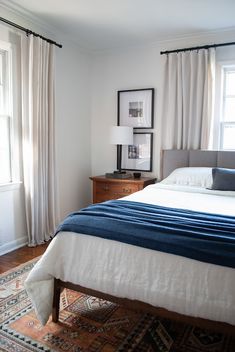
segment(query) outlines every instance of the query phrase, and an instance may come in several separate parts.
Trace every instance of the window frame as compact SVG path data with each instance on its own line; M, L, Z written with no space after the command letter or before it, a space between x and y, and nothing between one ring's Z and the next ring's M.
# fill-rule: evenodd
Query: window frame
M17 90L16 86L17 82L16 80L17 76L16 61L17 61L16 54L16 46L10 43L0 40L0 50L6 53L6 61L5 65L7 72L6 85L5 110L0 116L7 118L9 122L9 131L8 129L9 137L9 180L3 183L0 183L0 191L4 191L17 188L20 183L19 152L19 124L18 117L19 119L17 108L18 108L17 101Z
M235 121L224 121L223 117L225 110L225 101L226 97L224 93L225 93L225 72L231 70L229 69L235 70L235 60L233 61L222 61L217 63L216 71L215 92L214 114L213 127L213 144L212 142L213 149L224 151L229 150L235 150L235 147L232 149L223 148L224 136L224 127L233 125L235 127Z

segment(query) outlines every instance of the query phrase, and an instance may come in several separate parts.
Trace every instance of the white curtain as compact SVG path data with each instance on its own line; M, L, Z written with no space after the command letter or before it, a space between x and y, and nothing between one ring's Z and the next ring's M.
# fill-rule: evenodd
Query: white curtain
M30 34L30 37L22 37L21 53L22 79L22 143L23 165L23 177L25 196L25 202L27 226L29 246L34 246L42 243L48 240L53 234L57 224L57 204L55 172L55 133L54 98L54 46L43 40Z
M165 55L164 88L163 94L162 129L162 136L161 144L163 149L209 149L210 129L213 112L214 63L215 49L182 52Z

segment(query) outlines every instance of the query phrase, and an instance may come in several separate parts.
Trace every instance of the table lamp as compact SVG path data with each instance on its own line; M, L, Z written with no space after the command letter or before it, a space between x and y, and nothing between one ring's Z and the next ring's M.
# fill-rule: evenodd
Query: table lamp
M109 177L120 178L126 178L131 177L131 175L126 173L126 172L121 170L122 152L122 145L129 145L133 144L133 129L132 127L124 126L114 126L112 127L111 128L110 139L110 143L113 144L117 145L117 168L118 170L113 172L112 174L107 174L105 175Z

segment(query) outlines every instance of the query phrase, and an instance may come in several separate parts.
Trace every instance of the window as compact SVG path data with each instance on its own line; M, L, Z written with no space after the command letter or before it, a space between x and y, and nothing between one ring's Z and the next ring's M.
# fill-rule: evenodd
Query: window
M0 184L13 182L12 154L12 101L11 78L11 73L12 69L11 60L11 52L10 45L0 42Z
M215 149L226 150L235 150L235 63L233 64L220 64L217 72L216 81L215 104L215 122L214 120L213 146Z

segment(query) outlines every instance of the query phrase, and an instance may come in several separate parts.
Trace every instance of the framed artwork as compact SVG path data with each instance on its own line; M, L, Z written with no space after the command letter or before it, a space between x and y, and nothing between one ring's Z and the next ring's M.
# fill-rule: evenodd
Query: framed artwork
M153 143L153 133L149 132L148 133L142 132L134 132L133 137L133 145L122 145L122 159L121 168L124 170L134 170L139 171L148 172L152 171L152 165Z
M146 89L142 89L128 90L118 91L118 100L117 104L118 104L117 108L118 114L118 125L125 126L142 129L153 128L154 104L154 88L148 88Z

